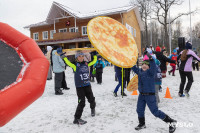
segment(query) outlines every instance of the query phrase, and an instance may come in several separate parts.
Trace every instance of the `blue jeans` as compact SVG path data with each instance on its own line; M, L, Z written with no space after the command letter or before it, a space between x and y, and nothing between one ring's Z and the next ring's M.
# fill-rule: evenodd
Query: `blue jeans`
M138 114L139 119L140 118L145 117L144 114L146 105L146 103L149 108L151 112L154 116L159 118L163 120L166 116L166 114L159 110L158 111L158 106L156 104L156 96L154 95L143 95L139 94L137 105L137 110L136 110Z
M117 76L118 79L118 81L119 82L114 91L116 93L117 93L120 86L122 85L122 77L121 76ZM122 92L122 89L121 89L121 92ZM123 89L123 92L124 92L124 89ZM122 88L122 87L121 88ZM124 88L124 87L123 87Z

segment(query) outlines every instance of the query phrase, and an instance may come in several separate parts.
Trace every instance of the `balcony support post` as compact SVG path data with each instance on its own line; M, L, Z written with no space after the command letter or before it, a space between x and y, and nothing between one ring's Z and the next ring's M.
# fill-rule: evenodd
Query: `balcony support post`
M75 33L76 31L76 17L74 17L75 19Z
M54 34L55 32L55 18L54 20Z

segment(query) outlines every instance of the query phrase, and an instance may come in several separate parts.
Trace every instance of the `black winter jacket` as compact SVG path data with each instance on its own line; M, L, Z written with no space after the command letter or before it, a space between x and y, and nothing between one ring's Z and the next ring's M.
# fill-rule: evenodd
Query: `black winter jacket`
M158 52L154 51L154 55L155 54L157 58L160 62L161 63L160 66L161 71L166 71L167 69L166 62L173 63L177 63L175 61L170 59L171 58L167 58L165 55L164 56L162 52Z

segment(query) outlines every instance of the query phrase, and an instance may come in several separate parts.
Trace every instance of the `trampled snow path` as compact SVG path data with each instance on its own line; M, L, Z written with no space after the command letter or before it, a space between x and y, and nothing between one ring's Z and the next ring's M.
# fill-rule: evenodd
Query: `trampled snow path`
M112 93L114 89L117 84L114 80L114 67L105 67L103 75L103 84L99 85L95 83L92 83L92 87L96 100L97 105L96 108L96 116L91 118L90 113L90 109L87 101L83 112L82 119L86 120L88 123L84 125L80 126L73 124L74 115L77 104L77 98L74 84L74 80L73 76L72 69L68 67L66 71L66 79L68 86L72 89L68 90L64 90L64 95L58 96L54 94L54 80L47 81L45 91L42 97L36 101L12 120L6 125L0 129L0 133L168 133L168 125L161 120L153 116L146 106L146 124L147 128L143 130L139 131L135 131L135 126L137 126L138 122L136 110L137 98L139 96L132 96L130 92L125 91L129 96L122 98L118 91L118 97L114 97ZM200 72L195 71L193 72L194 78L194 82L191 89L190 94L190 98L182 98L178 97L178 89L180 82L180 77L178 71L176 71L176 75L175 77L167 75L167 78L163 79L163 92L160 93L161 102L159 105L160 109L171 117L177 120L180 122L176 131L176 133L196 133L200 132L200 89ZM163 98L167 87L169 87L173 99L167 99ZM180 127L182 123L185 124L184 127ZM191 126L193 127L186 127Z

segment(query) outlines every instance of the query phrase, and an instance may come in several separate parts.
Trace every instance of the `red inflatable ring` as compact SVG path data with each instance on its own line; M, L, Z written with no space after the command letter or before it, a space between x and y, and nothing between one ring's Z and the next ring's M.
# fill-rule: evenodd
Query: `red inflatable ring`
M43 94L47 77L47 75L49 67L49 63L35 41L19 32L13 28L6 24L0 22L0 40L4 42L16 50L24 64L16 82L1 90L0 91L0 126L4 126L7 123L23 110L27 107L37 99Z

